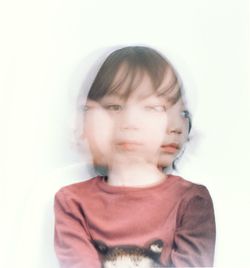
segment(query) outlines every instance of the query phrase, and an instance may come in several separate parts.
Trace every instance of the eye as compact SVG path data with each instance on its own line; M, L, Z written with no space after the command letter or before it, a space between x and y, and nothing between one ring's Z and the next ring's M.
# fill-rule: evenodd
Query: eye
M117 104L108 104L103 106L106 110L111 111L118 112L122 110L123 108L121 105Z
M189 121L191 116L189 112L190 111L185 110L181 112L181 116L186 119L189 119Z
M150 111L161 112L166 112L167 108L166 110L166 106L162 105L147 105L149 106L145 106L146 110Z

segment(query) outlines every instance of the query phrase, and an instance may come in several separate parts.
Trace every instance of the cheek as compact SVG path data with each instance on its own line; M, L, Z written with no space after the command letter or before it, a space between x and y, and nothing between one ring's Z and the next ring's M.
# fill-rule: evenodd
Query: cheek
M159 117L155 117L150 120L148 120L144 126L145 128L145 133L147 133L151 136L153 140L159 144L160 147L162 143L166 134L167 122L167 121L166 117L160 116Z
M84 131L83 129L84 134L84 138L86 138L89 143L93 143L94 142L96 138L95 138L97 131L97 125L95 121L90 117L88 117L85 119L84 126Z
M98 116L98 120L96 120L95 129L96 134L95 132L96 137L98 137L98 143L100 143L100 146L108 146L110 143L113 135L114 123L112 119L106 114L102 114Z
M104 114L97 112L90 115L86 116L84 128L84 135L88 142L90 147L96 151L99 151L105 153L108 149L112 135L113 124L112 120Z
M181 138L182 145L183 145L188 141L189 137L188 125L183 131Z

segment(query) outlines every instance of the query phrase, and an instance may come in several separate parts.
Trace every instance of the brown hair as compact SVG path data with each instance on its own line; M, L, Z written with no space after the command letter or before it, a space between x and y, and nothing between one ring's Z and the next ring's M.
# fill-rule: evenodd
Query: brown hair
M106 59L99 70L90 88L87 98L94 101L99 101L106 95L118 92L122 86L126 83L126 88L124 93L123 91L123 97L127 98L140 82L139 78L146 73L150 78L155 91L159 95L167 96L169 102L173 104L181 97L181 84L177 74L173 67L168 60L155 50L151 48L142 46L129 46L117 50L111 53ZM161 85L167 73L171 78L166 87L160 88ZM120 76L118 81L114 81L117 74L121 67L123 67L121 76Z

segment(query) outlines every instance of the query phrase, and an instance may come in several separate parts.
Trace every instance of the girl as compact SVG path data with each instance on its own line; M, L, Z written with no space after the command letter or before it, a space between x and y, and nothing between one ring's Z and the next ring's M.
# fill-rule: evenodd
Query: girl
M55 196L55 247L57 255L62 267L131 267L212 266L214 249L215 233L214 215L212 201L208 192L204 186L194 184L176 176L163 174L162 168L170 160L165 157L178 151L184 141L179 139L181 133L187 133L186 119L181 119L181 130L175 127L175 138L170 144L166 140L166 128L168 134L170 123L168 112L182 104L180 83L175 71L168 61L155 50L145 47L126 47L115 51L108 56L98 72L89 92L86 113L85 136L92 152L95 164L103 164L107 166L108 176L99 176L84 182L64 187ZM89 122L101 118L105 133L103 143L98 142L98 135L92 132L95 126L88 128ZM102 133L103 127L98 130Z

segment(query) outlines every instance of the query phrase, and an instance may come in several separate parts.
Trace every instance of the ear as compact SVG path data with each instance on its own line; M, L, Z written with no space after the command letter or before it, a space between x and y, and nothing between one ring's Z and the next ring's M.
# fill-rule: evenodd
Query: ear
M97 240L92 240L92 244L94 245L98 252L104 255L106 255L109 249L107 245L101 241Z
M158 254L160 255L163 249L163 246L164 244L162 240L156 240L152 242L149 246L150 251L156 253L154 254Z

